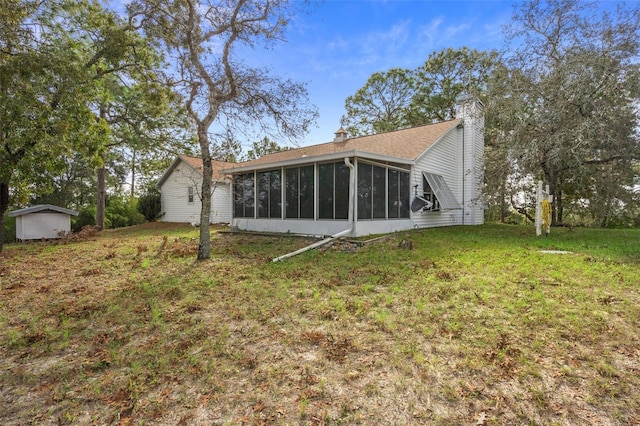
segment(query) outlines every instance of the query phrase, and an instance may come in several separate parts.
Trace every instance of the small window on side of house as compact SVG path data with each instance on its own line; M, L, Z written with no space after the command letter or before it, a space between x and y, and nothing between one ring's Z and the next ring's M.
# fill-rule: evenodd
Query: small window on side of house
M193 186L189 186L188 189L188 203L190 204L194 202L194 188Z
M435 193L427 181L427 180L423 175L423 198L432 203L431 207L427 209L424 209L424 211L440 211L440 205L439 201L436 196Z

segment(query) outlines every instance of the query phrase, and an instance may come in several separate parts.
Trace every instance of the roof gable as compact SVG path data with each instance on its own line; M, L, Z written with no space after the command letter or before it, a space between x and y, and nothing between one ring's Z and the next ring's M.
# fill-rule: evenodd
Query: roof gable
M15 217L24 215L32 213L41 213L50 212L61 213L74 216L78 216L80 214L76 211L56 206L49 204L44 204L42 205L37 205L9 212L8 215L11 217Z
M272 163L313 161L314 158L333 154L358 152L360 154L367 154L409 161L415 160L446 133L457 126L460 120L452 120L444 122L389 132L352 138L341 141L331 142L320 144L268 154L255 160L233 164L226 171L232 172L234 168L249 169L253 167L258 168L267 167Z
M178 166L182 162L186 164L196 171L201 174L203 169L202 160L200 157L194 157L183 155L179 155L174 160L167 170L163 174L156 185L158 188L161 187L171 174ZM212 176L215 181L220 181L225 179L225 174L220 171L235 166L237 163L233 163L216 160L212 160L213 176Z

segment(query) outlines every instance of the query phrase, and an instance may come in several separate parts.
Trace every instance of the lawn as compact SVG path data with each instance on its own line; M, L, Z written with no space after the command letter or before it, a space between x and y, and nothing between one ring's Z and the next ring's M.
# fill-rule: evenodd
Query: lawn
M205 425L278 424L589 425L640 425L640 230L553 229L549 237L536 237L533 227L494 225L418 230L399 234L365 245L344 241L276 263L270 260L312 242L301 238L212 233L212 259L196 262L197 230L172 224L149 224L56 244L39 242L7 245L0 257L0 424L128 424Z

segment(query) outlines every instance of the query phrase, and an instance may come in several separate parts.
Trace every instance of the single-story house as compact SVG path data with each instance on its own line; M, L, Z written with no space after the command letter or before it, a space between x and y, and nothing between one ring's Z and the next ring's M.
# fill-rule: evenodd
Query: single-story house
M157 186L161 192L161 203L162 221L170 222L199 223L201 212L201 198L200 194L202 183L202 158L181 155L176 158L158 181ZM234 163L212 160L213 176L210 223L230 223L232 218L231 207L231 197L230 180L220 173L221 169L231 167Z
M49 239L60 238L71 231L71 227L70 220L71 216L78 216L79 212L48 204L43 205L37 205L9 212L8 215L16 218L16 238L20 240Z
M393 232L418 228L457 225L475 225L484 223L484 209L482 191L484 172L483 154L484 146L484 108L481 102L469 96L459 96L456 120L367 136L351 138L340 128L332 142L269 154L252 161L228 165L217 172L230 175L232 182L229 201L232 207L231 225L241 230L330 236L341 235L359 236Z

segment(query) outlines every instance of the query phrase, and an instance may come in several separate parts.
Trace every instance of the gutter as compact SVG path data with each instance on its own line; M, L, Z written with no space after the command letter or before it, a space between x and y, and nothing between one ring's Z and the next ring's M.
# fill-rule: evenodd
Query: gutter
M327 244L336 239L349 234L354 230L354 208L355 186L355 170L354 166L350 161L348 157L344 157L345 164L350 168L350 179L349 202L349 206L348 219L350 224L349 228L324 239L290 253L274 258L271 262L278 262L297 255L307 251Z
M245 163L238 163L237 167L226 168L219 171L222 174L232 174L250 171L270 170L276 168L301 165L333 160L339 159L345 156L363 158L361 159L395 163L410 166L415 165L415 159L410 159L390 156L358 150L352 150L313 156L302 156L286 160L271 162L265 162L257 164L242 165Z

